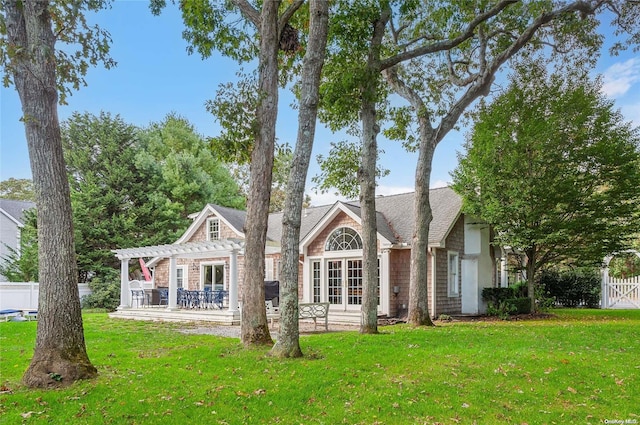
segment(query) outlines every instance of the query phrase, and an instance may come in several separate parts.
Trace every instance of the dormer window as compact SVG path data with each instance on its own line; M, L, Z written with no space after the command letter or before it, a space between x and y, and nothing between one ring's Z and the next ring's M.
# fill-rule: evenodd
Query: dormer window
M328 238L325 247L326 252L327 251L361 250L363 246L361 237L355 230L347 227L343 227L335 230Z
M220 240L220 222L218 218L209 218L207 221L207 240L212 241Z

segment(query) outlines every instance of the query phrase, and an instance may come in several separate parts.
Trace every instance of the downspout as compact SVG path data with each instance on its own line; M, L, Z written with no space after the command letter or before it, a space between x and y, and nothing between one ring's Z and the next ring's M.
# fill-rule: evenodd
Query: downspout
M437 318L436 311L436 275L437 277L436 270L436 248L430 248L432 264L431 271L432 288L431 293L432 294L431 299L431 304L432 318Z

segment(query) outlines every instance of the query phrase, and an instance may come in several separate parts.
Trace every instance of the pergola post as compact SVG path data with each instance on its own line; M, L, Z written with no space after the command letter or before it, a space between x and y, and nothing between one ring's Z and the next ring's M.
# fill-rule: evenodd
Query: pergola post
M237 312L239 308L238 297L238 264L237 259L238 251L234 249L230 253L230 270L229 293L229 312Z
M177 262L175 256L171 256L169 259L169 280L168 299L168 303L167 310L176 310L177 308Z
M121 276L120 274L121 282L121 286L120 305L117 310L120 310L131 307L131 295L129 289L129 258L122 258L121 261Z

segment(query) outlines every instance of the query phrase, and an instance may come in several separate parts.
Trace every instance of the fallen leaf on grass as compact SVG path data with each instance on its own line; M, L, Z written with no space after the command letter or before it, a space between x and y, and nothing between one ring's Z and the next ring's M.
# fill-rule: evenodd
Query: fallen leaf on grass
M577 394L577 390L571 387L568 387L567 390L568 391L574 394Z
M39 415L43 413L43 411L38 412L30 411L29 412L23 413L21 413L21 416L26 419L31 417L34 414Z

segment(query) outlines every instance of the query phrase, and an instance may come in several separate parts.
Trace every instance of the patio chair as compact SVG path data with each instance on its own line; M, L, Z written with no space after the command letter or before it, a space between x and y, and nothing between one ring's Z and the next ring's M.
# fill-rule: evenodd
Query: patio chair
M159 305L168 305L168 289L160 289L159 294L160 292L160 298Z
M266 300L265 303L266 312L267 316L267 319L269 319L271 323L271 328L273 328L274 324L274 319L279 318L280 316L279 308L278 307L274 307L273 302L272 300Z
M213 302L214 306L221 310L223 309L224 303L224 299L227 292L227 291L222 290L218 290L213 292Z
M129 286L131 293L131 307L133 307L135 302L136 307L144 306L145 302L145 294L141 282L137 280L133 280L129 282Z

